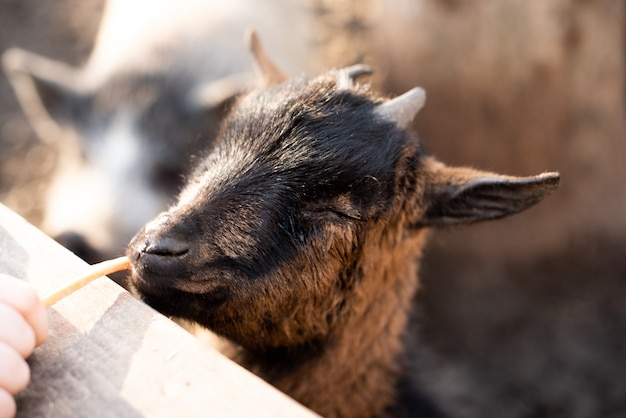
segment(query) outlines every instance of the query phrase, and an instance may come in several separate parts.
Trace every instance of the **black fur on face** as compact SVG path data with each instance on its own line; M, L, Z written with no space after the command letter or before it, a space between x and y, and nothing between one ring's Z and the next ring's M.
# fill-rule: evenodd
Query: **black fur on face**
M199 164L175 206L144 228L131 242L129 252L133 265L133 285L146 302L166 314L195 321L248 347L259 350L308 344L325 339L342 319L347 301L354 291L354 283L360 275L358 260L368 226L386 216L393 199L394 172L407 138L394 124L374 115L374 109L378 101L364 88L337 91L334 75L328 74L317 78L295 80L267 89L252 92L238 100L223 126L216 148Z

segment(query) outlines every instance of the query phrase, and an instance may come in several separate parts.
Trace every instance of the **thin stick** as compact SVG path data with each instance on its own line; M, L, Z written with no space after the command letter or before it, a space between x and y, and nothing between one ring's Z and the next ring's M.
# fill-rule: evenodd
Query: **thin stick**
M100 277L116 272L130 269L130 263L128 257L120 257L115 259L105 261L92 265L86 273L80 276L75 278L49 294L41 298L42 303L48 308L60 300L95 280Z

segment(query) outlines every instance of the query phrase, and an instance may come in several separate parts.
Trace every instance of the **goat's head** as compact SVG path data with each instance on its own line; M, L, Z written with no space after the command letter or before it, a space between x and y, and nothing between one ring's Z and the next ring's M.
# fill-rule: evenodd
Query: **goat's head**
M255 90L240 98L223 124L218 146L202 161L180 195L178 203L149 224L133 239L128 252L133 265L133 286L150 305L167 314L193 320L250 348L260 349L305 344L324 338L339 324L356 294L359 280L369 273L363 268L362 251L368 240L377 239L382 251L391 250L403 242L413 240L428 226L480 221L507 216L535 204L556 187L560 177L554 172L526 178L509 177L463 168L450 168L423 153L418 140L406 128L425 101L425 92L418 88L392 100L381 99L354 81L369 70L362 65L331 72L318 77L286 80L265 57L254 37L252 44L260 66L266 69L267 88Z

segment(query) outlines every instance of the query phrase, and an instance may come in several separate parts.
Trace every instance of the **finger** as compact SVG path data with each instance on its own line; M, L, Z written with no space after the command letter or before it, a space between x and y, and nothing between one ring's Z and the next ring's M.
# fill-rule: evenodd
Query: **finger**
M14 399L12 395L7 391L0 388L0 418L13 418L16 413L16 404Z
M33 287L28 283L8 275L0 274L0 303L4 303L16 309L26 320L31 326L35 334L37 346L43 343L47 337L48 333L48 322L46 310Z
M13 308L3 303L0 303L0 335L0 341L7 344L20 354L21 357L26 358L31 354L35 347L36 341L36 337L33 328L28 324L23 316Z
M18 353L5 343L0 342L0 387L9 393L14 395L25 389L29 382L30 378L30 370L26 362Z

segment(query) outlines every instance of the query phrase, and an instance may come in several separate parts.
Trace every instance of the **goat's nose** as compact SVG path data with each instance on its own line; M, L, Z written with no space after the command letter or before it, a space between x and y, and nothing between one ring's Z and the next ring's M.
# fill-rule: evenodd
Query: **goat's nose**
M188 253L190 249L189 241L185 237L184 231L179 231L182 225L175 225L171 224L169 215L166 212L147 224L144 230L144 240L143 244L139 250L140 253L163 257L177 257Z
M145 245L143 252L149 254L160 256L171 257L181 256L185 254L189 251L189 245L187 241L169 236L153 236L147 235Z

